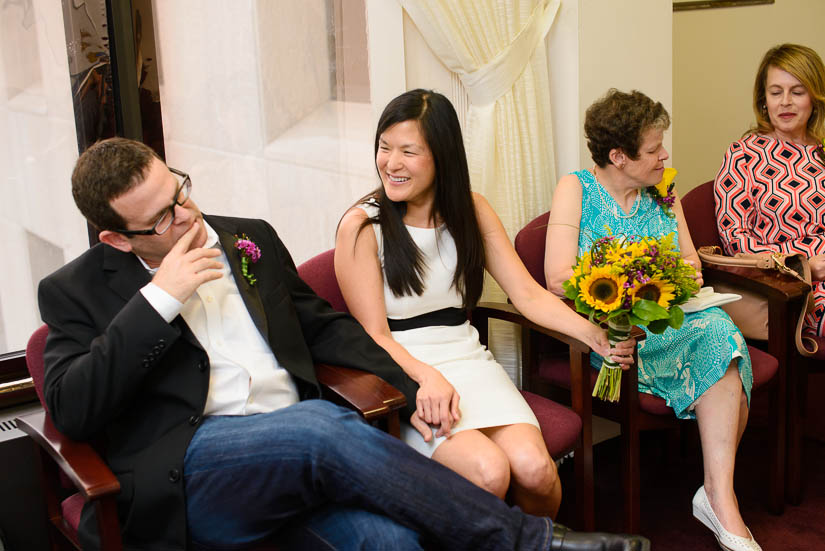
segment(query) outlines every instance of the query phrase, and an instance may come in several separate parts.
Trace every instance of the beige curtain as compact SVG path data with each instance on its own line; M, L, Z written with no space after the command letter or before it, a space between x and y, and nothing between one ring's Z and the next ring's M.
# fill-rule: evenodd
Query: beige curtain
M445 65L459 76L469 98L465 139L473 187L486 196L502 219L511 237L531 218L548 208L555 180L551 116L549 101L549 79L544 42L559 6L559 0L399 0L434 52Z
M511 239L526 223L549 207L555 180L551 113L549 101L549 78L544 39L552 24L559 6L559 0L399 0L429 46L444 64L459 77L469 100L466 116L465 142L473 188L487 198L500 217ZM518 379L518 361L513 330L500 327L493 329L491 345L498 360ZM485 289L485 300L503 300L504 293L489 281Z

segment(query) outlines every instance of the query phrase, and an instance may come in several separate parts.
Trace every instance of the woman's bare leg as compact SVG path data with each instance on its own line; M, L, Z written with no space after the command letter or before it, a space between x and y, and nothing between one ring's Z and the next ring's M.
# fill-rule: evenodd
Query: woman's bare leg
M433 454L432 459L444 465L484 489L503 499L507 492L510 482L510 465L507 457L500 447L484 434L477 430L465 430L451 436L438 446Z
M562 490L555 463L548 453L540 430L532 424L515 424L481 430L505 453L510 464L511 476L511 495L515 504L531 515L556 517L562 498Z
M723 377L702 395L695 408L702 448L704 468L704 488L712 508L722 525L731 533L744 537L750 537L738 508L738 504L733 487L733 476L736 452L747 418L747 408L742 401L744 393L735 360L734 359Z

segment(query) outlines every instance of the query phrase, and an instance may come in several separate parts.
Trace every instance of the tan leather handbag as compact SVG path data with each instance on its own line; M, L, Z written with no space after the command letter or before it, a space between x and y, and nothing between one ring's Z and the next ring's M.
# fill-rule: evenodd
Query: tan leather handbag
M777 253L752 254L738 253L732 257L723 255L719 246L704 246L699 248L698 253L703 264L714 264L722 266L748 267L766 270L774 270L796 278L810 286L812 282L810 267L807 259L803 254L784 255ZM715 281L713 287L718 292L741 294L743 299L720 306L726 311L745 337L760 340L768 340L768 299L753 292ZM806 297L804 307L800 313L795 332L795 344L800 354L809 357L817 353L818 347L816 340L801 335L806 314L812 311L814 306L813 292L809 291Z

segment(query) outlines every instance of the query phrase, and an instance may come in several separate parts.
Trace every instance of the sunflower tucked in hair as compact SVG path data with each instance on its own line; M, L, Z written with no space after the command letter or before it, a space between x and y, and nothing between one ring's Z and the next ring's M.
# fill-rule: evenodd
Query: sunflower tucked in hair
M621 307L625 292L624 285L627 280L626 276L613 274L611 267L594 267L591 272L582 278L579 284L579 295L583 301L592 307L604 312L608 313Z
M629 289L629 293L632 298L633 305L639 300L645 299L656 303L664 308L669 308L671 302L675 297L675 286L669 282L663 280L658 276L653 276L647 283L639 284L634 288Z

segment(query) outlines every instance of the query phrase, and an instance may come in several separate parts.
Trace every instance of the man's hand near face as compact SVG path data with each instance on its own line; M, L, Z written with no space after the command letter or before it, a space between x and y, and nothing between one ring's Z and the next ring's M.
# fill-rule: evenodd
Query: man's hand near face
M184 304L200 285L222 277L223 263L212 259L221 254L219 250L212 248L194 248L190 250L191 243L201 227L199 222L195 221L189 229L181 237L164 258L152 280L152 282Z

